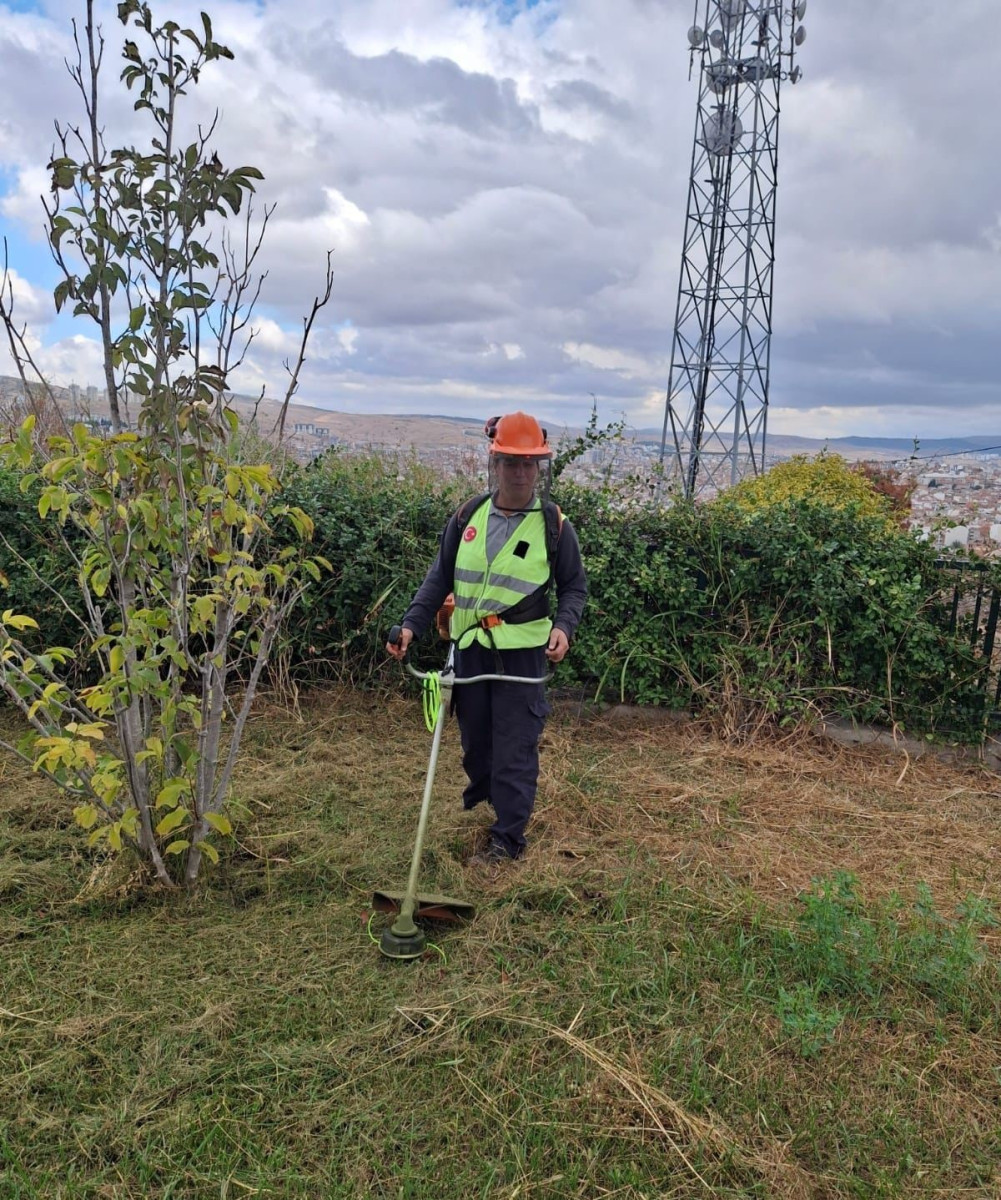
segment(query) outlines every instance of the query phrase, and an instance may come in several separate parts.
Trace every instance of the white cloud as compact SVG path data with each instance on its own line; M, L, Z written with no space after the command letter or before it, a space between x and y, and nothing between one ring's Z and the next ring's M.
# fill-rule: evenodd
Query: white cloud
M189 130L219 107L218 147L224 164L255 163L266 172L256 204L278 203L261 260L268 273L258 337L240 378L282 386L282 361L297 350L301 318L322 283L327 249L333 249L334 288L303 372L301 397L315 404L488 414L504 396L557 421L586 417L594 392L603 412L659 426L668 372L697 88L687 80L689 6L641 0L547 0L519 11L452 0L271 0L256 6L223 0L211 6L217 36L235 48L236 61L205 70ZM948 430L959 408L978 413L997 391L996 349L987 334L998 322L1001 166L992 153L995 119L970 82L990 78L1001 30L1001 7L978 0L923 5L887 0L873 22L870 0L841 0L808 9L802 83L783 92L770 428L785 422L874 425L910 420L909 405ZM71 55L71 0L55 0L49 16L10 12L0 28L0 67L9 101L0 117L0 213L22 240L38 239L53 118L80 119L62 59ZM108 2L102 8L110 87L102 118L112 143L133 137L141 119L114 81L121 28ZM177 19L198 21L198 4L175 0ZM77 340L63 340L51 351L64 368ZM82 343L79 376L92 367Z
M636 355L627 353L617 349L598 346L585 343L568 343L563 346L564 352L572 358L603 371L616 371L632 377L642 376L650 373L650 365L648 361Z
M816 328L828 317L867 323L887 323L900 320L925 322L940 329L965 321L996 325L1001 317L1001 276L996 252L988 246L953 245L932 241L906 246L815 245L794 237L787 240L782 250L800 266L794 273L785 262L781 269L775 310L785 329Z
M20 222L30 234L39 239L44 236L45 218L40 199L44 195L48 196L50 187L50 176L44 167L34 165L21 168L17 173L15 186L0 199L0 212L7 220Z
M253 320L253 347L256 352L264 352L270 355L283 356L291 355L297 347L299 340L297 336L282 328L276 321L258 316Z
M50 383L57 386L67 386L73 382L83 386L94 383L100 386L103 382L103 357L100 343L79 333L45 345L36 345L33 349L33 355L39 368Z
M350 356L357 352L359 335L359 331L353 327L345 326L338 330L336 334L337 339L345 354Z
M54 314L54 306L51 293L44 289L36 286L26 279L14 267L8 267L6 285L4 297L5 307L11 306L15 325L20 326L26 324L37 333L40 326L47 324Z

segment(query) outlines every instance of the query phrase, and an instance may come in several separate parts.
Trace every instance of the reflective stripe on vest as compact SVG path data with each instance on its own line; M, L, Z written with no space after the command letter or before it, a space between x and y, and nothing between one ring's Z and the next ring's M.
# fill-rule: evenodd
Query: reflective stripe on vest
M506 624L502 614L547 583L550 576L546 539L545 518L541 507L528 512L490 564L486 559L486 541L491 502L489 498L470 516L457 552L454 579L455 610L451 620L452 639L461 648L468 647L475 639L485 646L502 650L529 648L547 645L552 626L548 617L521 623ZM501 618L500 622L485 630L479 622L492 616ZM529 547L522 558L513 552L523 542Z

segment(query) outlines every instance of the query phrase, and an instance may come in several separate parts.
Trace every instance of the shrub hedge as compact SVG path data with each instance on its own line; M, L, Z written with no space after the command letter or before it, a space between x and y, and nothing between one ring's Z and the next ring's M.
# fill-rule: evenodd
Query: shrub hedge
M81 600L74 587L76 571L71 556L49 522L41 520L38 513L38 486L33 486L22 493L20 476L0 466L0 609L11 609L34 616L42 629L35 639L40 643L76 648L82 637L82 627L73 614ZM26 641L32 637L31 632L26 632Z
M627 502L615 488L593 490L562 483L556 496L579 535L592 593L573 652L557 671L557 684L611 699L707 710L730 734L741 735L765 720L787 722L818 710L971 741L983 735L984 667L963 629L950 633L943 579L931 547L859 505L837 508L816 500L785 499L749 512L729 503L658 505ZM444 484L435 472L412 461L357 457L331 452L312 465L288 472L284 498L303 507L316 521L315 551L330 560L334 570L307 594L281 647L278 669L302 683L332 677L358 684L388 677L382 647L388 626L399 619L435 552L439 533L456 504L484 487L481 479L453 479ZM72 566L13 479L0 475L0 533L72 603ZM0 566L8 579L2 605L37 615L50 642L74 645L72 621L54 596L42 594L28 569L0 545ZM442 648L430 640L416 651L418 662L440 665Z

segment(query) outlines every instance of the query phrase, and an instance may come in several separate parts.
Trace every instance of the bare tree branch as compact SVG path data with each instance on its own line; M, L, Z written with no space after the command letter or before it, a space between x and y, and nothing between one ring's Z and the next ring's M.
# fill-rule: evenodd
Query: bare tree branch
M285 423L287 412L293 396L298 389L299 374L305 361L305 353L315 319L318 313L330 300L333 285L332 250L327 250L325 285L323 295L315 298L309 316L303 318L304 329L300 344L298 358L294 369L289 371L290 381L281 408L279 416L273 429L277 434L279 443L283 440Z

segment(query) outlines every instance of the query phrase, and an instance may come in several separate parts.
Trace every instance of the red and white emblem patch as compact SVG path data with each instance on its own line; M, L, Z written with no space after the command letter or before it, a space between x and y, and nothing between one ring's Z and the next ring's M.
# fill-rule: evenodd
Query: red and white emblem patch
M477 530L473 525L468 525L465 530L463 536L463 541L470 542L476 538L477 534Z

